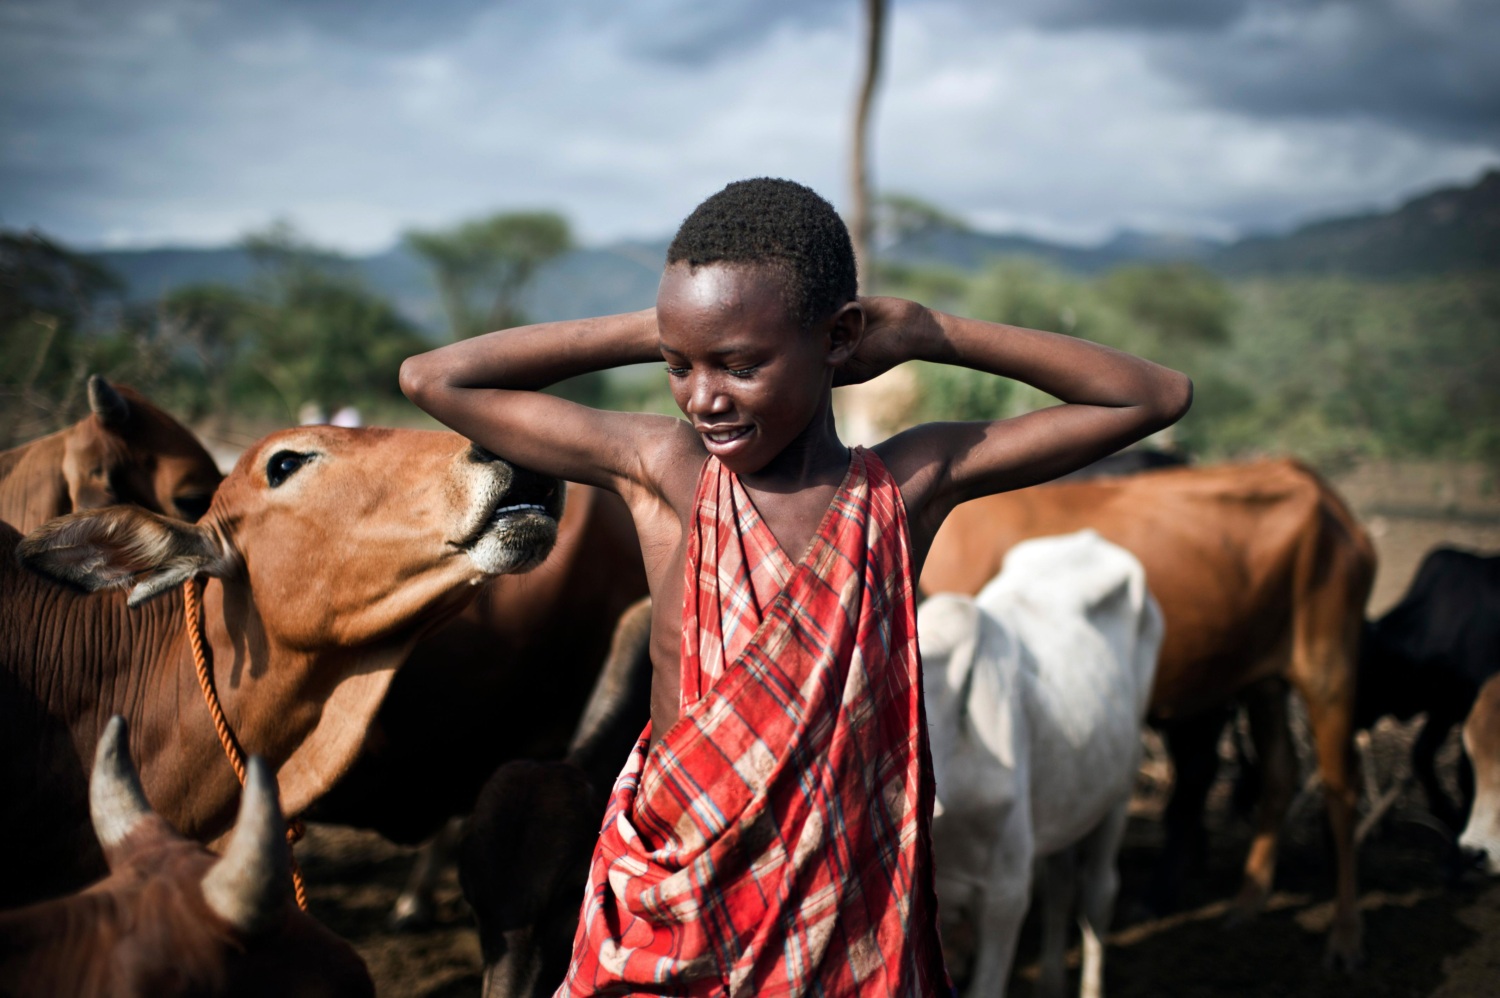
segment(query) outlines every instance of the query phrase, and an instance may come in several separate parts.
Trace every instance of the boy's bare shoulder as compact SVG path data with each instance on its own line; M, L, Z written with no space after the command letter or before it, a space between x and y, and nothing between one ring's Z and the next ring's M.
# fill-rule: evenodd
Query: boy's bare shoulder
M914 546L925 551L924 539L930 540L953 505L945 500L950 488L950 446L954 435L962 424L927 423L916 426L890 437L871 448L888 470L899 489L905 506Z
M627 421L632 431L629 435L628 454L622 460L623 467L618 491L630 506L647 501L661 504L682 516L691 506L702 465L707 456L700 437L684 420L665 415L630 413L614 413L623 418L617 424L623 431Z
M959 503L986 494L1014 487L1003 464L991 472L978 489L971 469L972 453L993 447L993 439L1004 432L1005 421L990 423L966 422L937 422L920 424L895 435L873 447L899 488L906 511L913 549L919 567L929 545L946 518Z

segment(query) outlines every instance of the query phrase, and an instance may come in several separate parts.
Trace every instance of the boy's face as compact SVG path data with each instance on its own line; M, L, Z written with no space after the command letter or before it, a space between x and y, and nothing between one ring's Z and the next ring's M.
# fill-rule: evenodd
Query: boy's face
M657 317L661 346L674 399L699 433L706 449L737 474L751 474L764 468L809 426L829 397L831 378L828 336L817 330L805 330L786 308L781 277L762 266L720 263L693 268L678 262L665 270L657 298Z

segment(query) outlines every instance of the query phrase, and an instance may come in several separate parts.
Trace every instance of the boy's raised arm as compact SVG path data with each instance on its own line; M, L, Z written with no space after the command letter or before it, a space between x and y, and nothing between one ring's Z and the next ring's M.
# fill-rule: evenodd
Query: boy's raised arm
M1192 382L1179 372L1100 344L1070 336L954 316L897 298L861 298L866 318L865 338L839 383L861 382L904 360L915 359L958 365L1025 382L1059 399L1064 404L989 423L934 423L917 427L888 442L893 459L904 466L911 491L908 501L940 522L955 505L972 498L1043 482L1083 466L1178 421L1191 405Z
M619 491L626 483L647 484L642 462L651 463L652 450L681 444L683 425L672 417L601 411L537 391L579 374L661 359L654 308L636 312L596 318L536 324L484 334L408 358L400 370L400 386L409 399L436 419L496 454L538 471Z

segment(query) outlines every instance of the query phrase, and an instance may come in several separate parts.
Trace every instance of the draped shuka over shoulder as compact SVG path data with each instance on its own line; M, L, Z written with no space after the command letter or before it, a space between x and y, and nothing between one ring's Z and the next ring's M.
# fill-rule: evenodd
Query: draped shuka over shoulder
M701 475L686 556L681 717L648 753L649 725L614 788L594 858L569 974L557 996L650 994L711 995L925 996L950 993L937 935L930 848L933 783L922 708L911 565L905 514L896 485L875 454L855 448L848 471L800 564L784 555L736 476L710 456Z

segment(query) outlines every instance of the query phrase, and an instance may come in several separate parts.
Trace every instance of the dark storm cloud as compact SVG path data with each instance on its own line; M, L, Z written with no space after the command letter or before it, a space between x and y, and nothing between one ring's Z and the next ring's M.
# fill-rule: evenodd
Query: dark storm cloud
M696 198L747 172L805 177L837 192L860 49L861 0L245 0L0 0L0 226L35 224L77 243L225 240L281 216L345 246L382 246L406 225L436 225L498 206L541 204L568 208L583 227L612 236L653 232L678 220ZM1122 224L1220 233L1381 201L1473 175L1500 157L1495 104L1500 101L1499 0L892 0L887 70L875 132L882 184L924 193L980 221L1090 239Z
M1058 28L1121 28L1175 31L1201 31L1221 29L1236 22L1254 0L1053 0L1038 6L1034 18L1039 25Z
M1500 135L1500 4L1493 0L1057 0L1029 8L1029 21L1039 29L1059 31L1122 31L1138 33L1157 66L1216 107L1269 119L1364 119L1443 139L1495 141Z
M615 8L615 18L631 50L646 58L688 67L708 64L759 45L772 31L820 28L844 19L859 0L757 0L753 3L707 2L667 2L653 3L659 16L641 18L639 9L621 5Z
M1490 0L1386 2L1330 3L1296 8L1289 14L1270 4L1241 20L1233 29L1198 46L1185 45L1163 50L1159 65L1218 105L1268 117L1360 117L1387 122L1419 134L1445 138L1493 141L1500 137L1500 5Z

